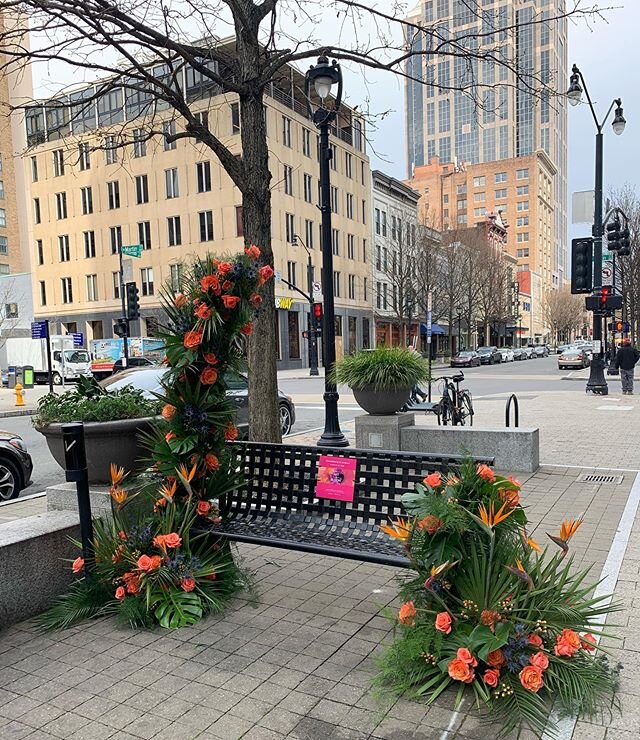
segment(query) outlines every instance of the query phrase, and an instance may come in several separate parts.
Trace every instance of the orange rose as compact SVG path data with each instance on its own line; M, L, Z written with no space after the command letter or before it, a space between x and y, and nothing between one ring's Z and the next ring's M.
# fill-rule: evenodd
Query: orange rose
M198 306L194 313L196 317L197 317L203 320L209 320L213 314L212 309L204 303L202 304Z
M165 543L168 548L178 548L182 543L181 537L176 533L173 532L166 535L164 539Z
M435 621L435 629L446 634L450 634L452 630L452 620L450 614L447 612L441 612L437 614Z
M507 480L514 484L517 488L521 488L521 484L520 481L515 478L511 475L507 475Z
M259 307L263 301L263 300L262 296L256 293L254 293L250 296L249 300L252 306L255 308Z
M176 408L172 405L166 404L163 408L161 413L163 418L166 420L172 419L176 412Z
M178 293L174 298L174 304L177 308L181 308L187 303L187 299L185 295L181 293Z
M417 612L413 601L408 601L401 606L399 610L398 618L401 624L410 626L414 626Z
M219 287L219 281L217 276L211 274L203 277L200 282L200 286L203 292L207 292L210 290L217 290Z
M72 568L72 572L77 574L83 570L85 563L84 559L82 557L78 557L73 561Z
M431 535L435 534L444 524L442 520L437 517L433 515L428 515L416 523L419 529L427 531L428 534Z
M540 651L531 656L529 660L530 664L543 671L547 669L549 665L549 660L544 652Z
M195 349L201 344L203 336L202 332L198 331L189 331L185 333L183 342L185 349Z
M472 683L475 677L475 674L471 666L467 663L459 658L455 658L449 662L447 668L449 676L454 680L460 681L466 683Z
M216 455L212 453L207 453L205 456L205 465L209 471L214 471L220 469L220 463Z
M274 274L273 268L269 265L266 265L259 269L259 276L258 281L261 286L263 284L272 278Z
M203 516L207 516L211 508L211 504L207 501L199 501L196 508L198 515Z
M154 555L150 557L151 563L151 570L153 570L157 569L161 566L162 562L162 557L159 555Z
M140 574L132 572L128 572L123 575L123 581L124 581L127 593L131 594L135 594L139 592L140 584Z
M218 372L214 367L208 366L202 372L200 376L200 381L202 385L212 385L216 383L218 378Z
M126 591L124 587L120 586L116 589L115 594L115 598L120 601L124 600L124 599L126 595Z
M182 589L186 592L190 592L194 590L196 586L196 580L192 577L183 577L180 581L180 585Z
M581 641L579 635L574 631L570 629L564 629L561 634L557 638L554 650L556 656L563 657L571 657L581 648Z
M534 633L528 636L528 640L529 644L534 646L535 647L541 648L543 645L543 641L540 635Z
M496 477L494 471L488 466L484 464L478 464L476 469L479 476L486 481L492 483L495 481Z
M432 488L439 488L442 484L442 477L439 472L435 472L423 478L423 483L428 486Z
M225 292L230 292L233 288L233 284L230 280L225 280L222 285L222 290Z
M161 557L157 555L150 557L147 555L141 555L137 562L137 566L141 571L145 572L149 572L158 568L161 564Z
M261 253L259 248L255 245L250 245L249 247L245 247L245 254L252 259L255 260L259 258Z
M207 353L205 354L204 355L204 359L207 364L211 365L215 365L218 363L218 359L214 353Z
M223 295L222 299L224 307L230 310L235 309L241 300L239 296Z
M462 647L458 649L456 655L457 659L461 660L466 663L472 666L472 667L476 667L478 664L477 660L467 648Z
M498 669L505 665L506 661L503 653L501 649L496 649L496 650L489 652L487 656L486 663L493 668L497 668Z
M596 649L596 645L597 641L595 637L590 633L586 633L583 637L581 641L581 645L583 649L589 652L594 652Z
M490 687L495 688L498 684L500 676L500 671L493 668L489 668L483 675L483 682Z
M533 665L529 665L522 669L518 675L521 683L524 688L536 694L544 685L543 674L541 670Z
M252 334L253 330L253 324L250 322L241 327L240 332L244 335L248 336Z
M232 422L229 422L226 427L224 433L224 437L226 441L235 441L238 437L238 430Z
M498 493L501 501L506 502L512 508L514 508L520 504L520 496L518 491L509 489L499 489Z
M227 274L231 270L233 266L232 263L228 262L220 262L218 266L218 273L223 276Z

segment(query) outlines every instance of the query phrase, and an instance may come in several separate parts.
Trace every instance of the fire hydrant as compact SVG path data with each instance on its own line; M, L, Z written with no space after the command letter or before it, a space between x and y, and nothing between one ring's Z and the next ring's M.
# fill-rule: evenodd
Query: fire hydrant
M15 406L24 406L25 404L24 400L25 392L22 385L18 383L15 387L16 399Z

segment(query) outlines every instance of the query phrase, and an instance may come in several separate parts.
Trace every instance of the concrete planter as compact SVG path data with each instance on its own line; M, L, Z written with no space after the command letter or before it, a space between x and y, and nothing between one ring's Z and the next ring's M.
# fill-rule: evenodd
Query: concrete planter
M114 463L127 471L138 472L148 467L148 451L141 444L139 433L150 431L154 422L154 417L103 422L85 422L84 427L89 483L107 483L110 479L110 464ZM58 464L64 469L65 461L62 436L62 424L56 423L43 426L36 426L37 431L44 435L51 453Z
M353 394L356 401L363 410L372 415L393 415L400 411L409 399L411 391L411 387L401 388L392 388L377 390L373 385L369 385L358 388L352 388Z

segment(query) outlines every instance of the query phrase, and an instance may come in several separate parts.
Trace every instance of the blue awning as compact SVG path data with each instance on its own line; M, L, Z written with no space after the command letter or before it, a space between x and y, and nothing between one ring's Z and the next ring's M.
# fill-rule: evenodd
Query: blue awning
M447 331L437 323L432 323L431 330L432 335L446 335ZM421 335L427 335L427 325L423 322L421 325Z

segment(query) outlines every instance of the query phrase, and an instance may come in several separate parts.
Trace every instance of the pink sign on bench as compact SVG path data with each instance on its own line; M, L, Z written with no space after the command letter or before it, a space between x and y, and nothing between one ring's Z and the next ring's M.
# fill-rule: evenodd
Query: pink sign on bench
M324 498L350 502L354 502L356 468L358 459L329 456L320 456L318 464L318 474L315 494L317 498Z

